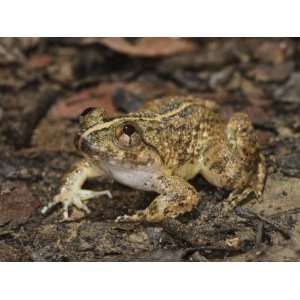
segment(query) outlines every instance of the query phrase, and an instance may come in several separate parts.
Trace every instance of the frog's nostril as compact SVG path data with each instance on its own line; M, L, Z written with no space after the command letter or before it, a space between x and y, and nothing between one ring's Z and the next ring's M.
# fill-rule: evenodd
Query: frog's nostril
M85 109L80 115L82 117L86 115L97 108L94 107L89 107Z
M84 152L87 152L91 149L90 144L84 137L82 140L81 138L79 145L79 149Z

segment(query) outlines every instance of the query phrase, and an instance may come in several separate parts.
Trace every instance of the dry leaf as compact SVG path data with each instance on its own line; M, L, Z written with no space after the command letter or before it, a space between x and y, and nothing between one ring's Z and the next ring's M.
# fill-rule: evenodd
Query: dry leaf
M141 38L133 43L131 43L127 40L123 38L100 38L99 42L104 45L115 51L126 54L134 56L147 57L152 57L169 56L177 54L191 52L197 49L196 44L191 41L187 39L177 38L168 38L164 37L160 38L152 37L154 38Z

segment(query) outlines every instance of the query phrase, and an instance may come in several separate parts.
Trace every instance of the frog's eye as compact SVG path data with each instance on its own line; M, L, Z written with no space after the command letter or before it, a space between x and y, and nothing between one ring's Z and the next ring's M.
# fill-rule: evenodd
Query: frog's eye
M131 147L136 146L141 142L141 138L138 130L136 126L136 125L129 123L125 123L118 128L116 134L116 139L118 143L120 146Z
M123 133L129 136L133 135L136 131L136 128L131 124L127 124L123 125Z

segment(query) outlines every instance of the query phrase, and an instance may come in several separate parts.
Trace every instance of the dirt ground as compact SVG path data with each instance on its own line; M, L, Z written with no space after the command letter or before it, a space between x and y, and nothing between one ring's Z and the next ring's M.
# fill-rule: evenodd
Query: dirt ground
M296 39L229 39L133 38L0 38L0 261L298 261L300 257L300 54L300 41ZM113 221L116 217L145 207L154 198L152 194L134 190L115 183L88 182L87 185L96 189L111 189L113 196L112 200L100 198L89 202L92 213L88 216L73 209L74 221L62 222L61 210L57 209L44 217L39 210L51 200L58 190L61 177L79 156L73 145L73 139L78 127L77 118L86 107L101 106L111 113L116 111L129 112L138 108L146 101L158 96L192 94L212 99L221 105L225 119L238 110L249 114L257 130L262 150L267 159L268 177L262 202L252 201L236 209L230 216L219 217L220 204L228 193L210 185L198 175L192 182L203 199L193 211L175 220L168 220L159 224L118 224Z

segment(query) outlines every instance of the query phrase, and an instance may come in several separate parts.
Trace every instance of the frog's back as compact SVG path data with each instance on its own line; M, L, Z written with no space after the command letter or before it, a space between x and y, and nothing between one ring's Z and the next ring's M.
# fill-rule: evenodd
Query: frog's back
M173 112L177 110L182 110L186 107L201 107L203 111L210 111L215 113L219 113L219 106L215 103L209 100L204 99L196 96L169 96L155 99L150 101L147 101L140 111L157 113L162 115Z
M141 111L143 113L149 113L153 114L156 121L148 123L144 131L144 136L148 144L153 146L159 153L168 169L182 177L189 178L196 174L199 168L193 164L197 159L199 148L199 141L213 134L217 126L223 122L220 117L219 108L214 102L197 97L187 96L175 96L162 98L149 101Z

